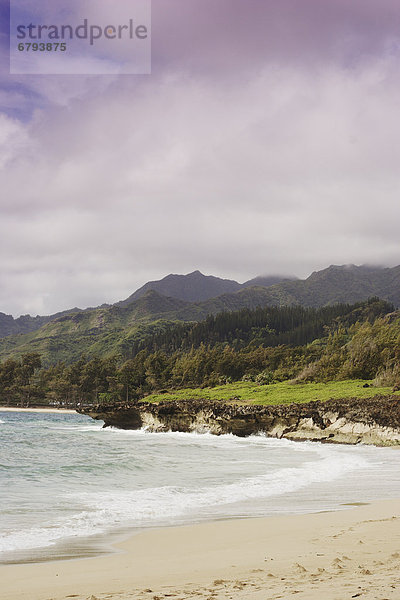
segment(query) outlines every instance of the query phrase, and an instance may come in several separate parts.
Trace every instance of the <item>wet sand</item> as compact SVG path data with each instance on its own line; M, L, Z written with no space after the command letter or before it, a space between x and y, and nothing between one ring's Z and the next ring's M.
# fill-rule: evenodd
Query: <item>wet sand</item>
M24 412L47 413L57 413L76 414L76 411L72 409L66 409L50 408L52 407L46 408L33 408L11 407L6 407L0 406L0 412Z

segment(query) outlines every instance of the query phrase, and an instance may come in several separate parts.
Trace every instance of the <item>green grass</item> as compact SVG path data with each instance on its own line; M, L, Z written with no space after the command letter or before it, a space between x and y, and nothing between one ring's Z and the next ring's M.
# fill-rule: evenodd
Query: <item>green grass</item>
M256 404L261 405L275 405L295 403L303 403L316 400L325 401L331 399L352 398L350 397L367 398L378 394L387 395L392 393L391 387L362 387L366 382L371 386L371 381L355 380L349 380L324 383L293 384L289 382L284 382L260 386L251 382L239 382L211 388L183 389L164 394L152 394L143 400L150 402L196 399L205 399L219 401Z

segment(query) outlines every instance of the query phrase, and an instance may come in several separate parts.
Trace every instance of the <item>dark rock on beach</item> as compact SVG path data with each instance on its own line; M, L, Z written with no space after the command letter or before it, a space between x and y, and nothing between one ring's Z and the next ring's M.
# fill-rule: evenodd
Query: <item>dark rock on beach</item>
M246 405L195 399L149 403L144 401L133 404L100 405L79 411L95 419L104 421L105 428L110 426L122 429L137 429L144 428L153 432L171 431L188 432L209 432L216 435L233 434L242 437L262 433L271 437L295 440L308 440L335 443L355 444L360 443L382 446L400 445L400 398L394 395L360 399L356 398L274 406Z

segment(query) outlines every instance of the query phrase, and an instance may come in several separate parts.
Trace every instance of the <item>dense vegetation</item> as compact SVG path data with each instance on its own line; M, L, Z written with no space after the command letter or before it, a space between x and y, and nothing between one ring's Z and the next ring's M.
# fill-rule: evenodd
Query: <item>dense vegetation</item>
M145 337L130 346L131 358L141 350L171 352L196 348L203 344L210 348L220 344L228 343L235 351L247 347L251 348L284 345L299 346L304 345L324 335L329 328L339 323L347 327L361 320L373 321L376 317L395 310L392 305L373 298L369 302L352 305L342 304L324 307L319 309L300 307L259 307L254 310L244 309L234 312L223 312L216 315L210 315L202 322L173 324L156 334Z
M307 309L300 307L268 307L210 316L202 322L170 325L161 333L145 336L139 345L127 348L131 358L107 357L81 358L70 365L64 362L43 368L39 353L27 353L19 358L10 358L0 363L0 404L19 404L58 403L72 405L84 403L134 400L155 392L163 394L172 389L214 387L241 381L257 386L264 386L289 380L294 383L358 380L373 380L376 385L391 387L400 384L400 313L393 311L393 306L376 298L367 302L349 306L344 304L318 309Z
M246 307L251 309L268 304L266 300L267 290L262 288L240 290L238 293L226 294L200 303L189 303L178 299L165 297L152 290L147 291L145 295L126 306L112 306L67 314L50 321L36 331L28 333L6 337L0 340L0 359L21 357L25 354L35 352L40 354L44 365L51 365L59 362L72 363L78 360L84 354L89 357L109 357L116 356L120 359L131 357L131 346L179 322L188 322L201 321L211 314L215 314L225 311L236 311Z

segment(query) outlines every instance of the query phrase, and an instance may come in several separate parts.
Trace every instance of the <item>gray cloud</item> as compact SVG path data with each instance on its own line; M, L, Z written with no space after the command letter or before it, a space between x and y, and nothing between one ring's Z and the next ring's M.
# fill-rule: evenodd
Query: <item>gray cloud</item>
M44 99L26 124L4 114L0 118L0 181L2 218L0 222L0 310L15 313L49 313L76 305L85 306L120 300L146 281L173 272L188 272L198 268L208 273L244 280L263 272L306 275L331 263L400 263L400 244L396 227L400 218L398 163L400 125L397 117L400 91L399 62L394 41L400 11L394 2L383 2L377 11L376 2L320 2L286 0L279 2L252 1L154 1L155 70L153 76L142 78L27 78L25 84Z

